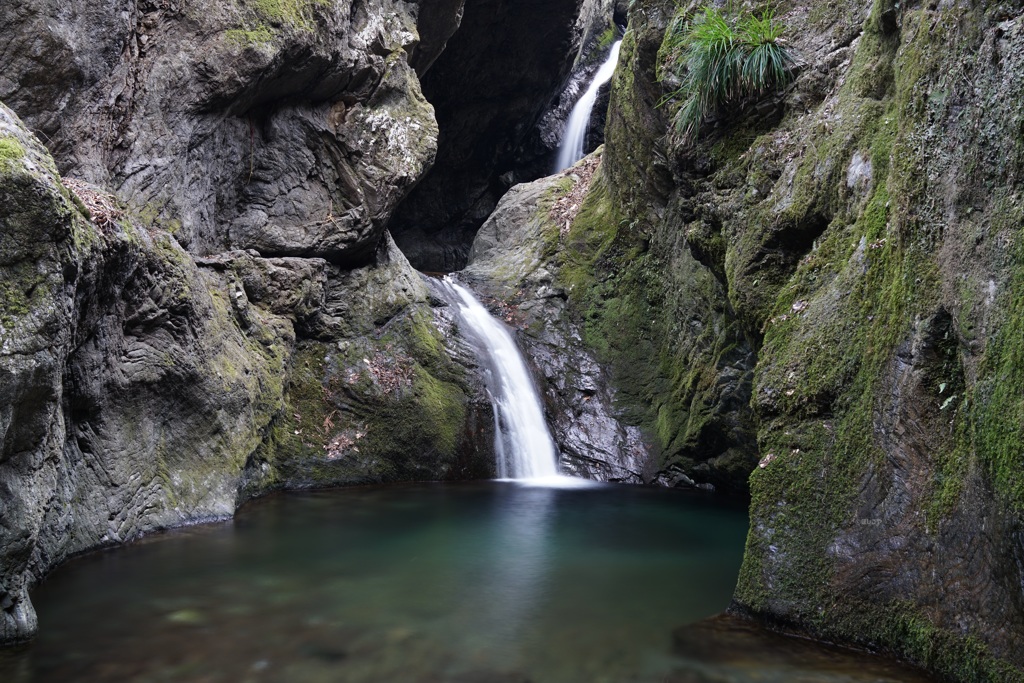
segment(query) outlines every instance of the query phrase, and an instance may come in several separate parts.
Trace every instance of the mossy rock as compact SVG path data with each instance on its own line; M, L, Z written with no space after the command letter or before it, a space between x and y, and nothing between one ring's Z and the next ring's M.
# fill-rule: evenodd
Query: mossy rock
M318 486L374 482L484 478L493 474L492 453L479 451L480 439L473 431L470 381L466 370L452 361L427 308L414 305L389 322L383 334L340 342L341 349L333 343L301 342L294 358L286 390L286 408L271 432L272 453L269 457L283 486Z

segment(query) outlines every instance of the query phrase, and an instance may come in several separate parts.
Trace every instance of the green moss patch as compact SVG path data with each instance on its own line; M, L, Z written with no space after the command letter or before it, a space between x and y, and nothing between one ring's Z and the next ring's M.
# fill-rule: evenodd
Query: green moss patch
M0 137L0 172L10 172L14 169L17 162L25 156L26 152L24 148L18 140L12 137Z
M0 324L10 327L19 317L29 314L35 307L48 305L49 288L47 284L47 278L36 270L33 264L23 262L3 270L3 277L0 281Z
M579 212L563 239L559 259L559 278L568 295L572 311L582 322L584 341L611 370L619 410L625 422L640 426L654 449L654 472L669 478L684 474L729 490L744 490L745 475L753 465L753 453L736 442L730 443L734 426L724 424L719 381L721 369L744 357L734 331L718 329L718 320L695 326L686 311L714 309L725 297L714 277L685 254L670 258L654 248L639 219L629 219L618 208L600 168ZM714 464L696 467L713 456L719 456Z
M272 431L273 460L282 481L301 486L327 486L345 483L461 478L472 474L465 460L468 390L463 370L452 362L427 311L414 306L397 315L380 335L341 342L341 348L318 342L301 342L293 360L286 387L286 409Z
M306 30L313 29L316 8L331 7L331 0L246 0L247 4L254 9L258 16L265 21L275 26L286 26Z
M238 46L245 46L266 44L272 42L274 37L273 32L267 27L261 25L251 29L234 29L225 31L224 35L227 41Z
M1011 257L1013 268L1006 301L994 335L990 339L981 365L980 380L968 398L970 409L970 425L963 437L976 447L997 490L1018 514L1024 514L1024 229L1024 216L1018 207L1004 216L1008 223L1013 224L1016 236L1016 247ZM953 478L967 467L961 459L947 464L946 478Z
M19 159L25 156L26 153L24 148L18 140L12 137L0 138L0 159L9 160Z
M1023 354L1019 340L1024 337L1024 281L1016 276L1020 253L1010 256L1014 275L990 329L998 329L977 369L978 384L971 388L958 333L970 340L980 284L965 273L961 308L950 302L946 283L960 275L941 262L941 230L929 215L931 182L922 169L932 160L923 132L943 115L947 79L950 60L948 44L966 46L982 37L968 29L958 36L954 27L980 24L980 18L964 23L961 12L904 12L897 31L892 3L876 3L831 115L843 125L816 130L807 155L799 162L786 215L793 220L816 213L828 218L827 226L789 276L780 278L774 303L765 310L764 337L754 389L763 466L751 475L752 526L735 598L756 612L779 616L817 634L888 650L954 679L985 681L1021 680L1021 673L1000 660L976 637L940 628L926 609L912 603L864 599L844 593L831 548L855 523L866 477L887 467L882 434L895 401L919 406L914 419L926 433L931 481L913 483L921 533L935 533L954 511L962 511L964 488L976 463L983 464L1000 499L1018 512L1024 509ZM873 176L862 200L853 193L844 175L854 152L869 160ZM1019 233L1023 215L1003 205L992 231ZM914 354L914 377L901 384L900 368L914 339L923 344ZM777 215L766 209L750 228L757 232ZM729 284L741 281L742 270L732 269Z

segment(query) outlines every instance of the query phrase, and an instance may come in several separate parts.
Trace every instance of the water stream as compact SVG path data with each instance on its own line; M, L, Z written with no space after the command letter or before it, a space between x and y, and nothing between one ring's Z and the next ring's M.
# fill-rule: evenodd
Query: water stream
M556 173L570 167L585 156L584 147L589 122L600 88L610 80L616 68L621 44L621 40L614 43L606 60L600 67L588 88L572 110L564 131L555 169Z
M558 451L546 422L540 398L529 371L515 342L507 328L499 321L465 288L450 278L435 281L437 293L456 308L463 335L474 347L484 367L486 385L495 413L495 447L498 477L504 479L554 479L558 477Z

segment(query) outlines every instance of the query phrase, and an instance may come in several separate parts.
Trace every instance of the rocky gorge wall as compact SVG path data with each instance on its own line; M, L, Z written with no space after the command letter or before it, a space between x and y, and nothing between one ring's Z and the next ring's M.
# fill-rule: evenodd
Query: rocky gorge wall
M424 77L423 90L436 109L441 130L437 162L402 202L389 225L398 245L418 269L436 272L454 271L465 267L470 243L499 200L515 184L550 174L568 112L605 55L625 19L625 0L569 0L536 2L519 0L470 0L467 5L462 29L455 35L433 70Z
M742 492L750 481L751 529L733 609L782 628L895 653L952 680L1024 681L1024 577L1022 408L1020 338L1021 116L1024 7L1019 3L779 3L788 42L801 60L794 84L710 120L695 144L684 144L671 131L674 103L658 105L665 93L663 39L675 18L700 6L650 0L634 3L613 90L605 150L591 179L583 163L568 174L512 191L496 214L522 214L511 228L484 228L473 249L483 277L504 285L512 304L548 295L610 379L614 417L639 429L653 455L644 478L670 484L692 482ZM491 254L503 230L534 237L536 262Z
M51 0L17 0L0 7L0 102L0 192L0 288L0 377L0 643L28 638L37 628L27 591L55 565L74 553L122 542L154 529L227 517L243 501L272 489L420 479L482 478L493 476L493 420L475 360L458 337L453 316L428 290L386 230L401 202L435 165L445 173L493 174L492 154L507 155L551 99L582 44L611 20L614 2L587 0L505 5L487 0L410 1L242 0L92 0L72 6ZM484 150L484 161L460 167L458 150ZM493 21L514 16L496 41ZM431 88L438 110L424 98L421 80ZM459 145L438 147L442 134ZM468 107L465 94L483 100Z
M450 341L452 324L383 228L398 202L435 159L438 127L418 83L460 23L462 2L324 2L313 0L232 3L102 0L75 5L37 0L6 3L0 9L0 101L0 167L0 643L25 639L37 629L27 590L58 562L75 553L128 540L151 530L230 516L245 499L278 488L403 480L487 477L492 474L491 417L472 359Z
M1024 604L1019 252L1023 6L1017 2L779 4L801 64L795 84L710 122L697 145L684 145L669 132L674 104L661 105L664 34L681 8L667 0L636 0L612 89L605 149L563 174L511 189L479 233L464 276L516 327L537 372L567 470L600 479L701 487L752 496L751 530L734 608L780 627L890 651L956 680L1021 680ZM15 0L0 7L0 99L0 234L0 642L29 638L36 626L27 591L48 569L72 554L169 526L228 516L245 499L279 487L490 475L491 412L450 319L384 229L437 160L441 129L419 83L435 74L464 16L463 2L275 0L91 0L73 7L54 0ZM528 4L559 15L562 77L582 36L579 3ZM559 78L545 73L544 97L550 101ZM523 120L534 121L544 107L529 101ZM497 200L489 176L477 196Z
M0 108L0 619L0 643L30 638L37 626L27 591L53 567L74 553L123 542L156 529L228 517L243 501L273 489L426 479L493 477L493 419L475 358L459 339L453 314L428 289L386 230L401 202L438 162L439 137L458 135L464 149L507 150L517 137L488 138L494 126L528 131L565 74L550 63L569 64L596 27L609 24L614 2L582 0L505 7L518 21L496 42L482 32L494 18L491 0L420 2L409 0L238 0L92 0L72 6L51 0L15 0L0 9ZM481 71L479 60L465 59L485 46L535 47L551 36L532 28L546 25L561 37L535 52L532 80L515 70ZM491 98L473 112L490 124L467 131L459 122L458 89ZM429 78L457 93L434 109L420 86ZM604 478L626 476L602 464Z

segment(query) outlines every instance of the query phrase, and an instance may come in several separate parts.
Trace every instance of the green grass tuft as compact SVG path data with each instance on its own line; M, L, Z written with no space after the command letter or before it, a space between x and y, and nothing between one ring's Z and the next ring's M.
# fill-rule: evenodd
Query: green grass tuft
M676 79L681 84L663 98L662 104L673 101L680 103L674 117L674 127L683 140L693 139L698 133L702 123L724 105L743 101L787 85L793 78L797 60L781 40L785 27L776 20L773 10L765 9L760 15L752 14L733 19L714 6L708 6L688 21L683 14L678 14L668 28L661 50L661 80Z

